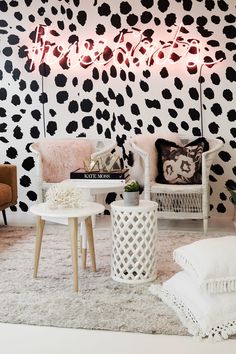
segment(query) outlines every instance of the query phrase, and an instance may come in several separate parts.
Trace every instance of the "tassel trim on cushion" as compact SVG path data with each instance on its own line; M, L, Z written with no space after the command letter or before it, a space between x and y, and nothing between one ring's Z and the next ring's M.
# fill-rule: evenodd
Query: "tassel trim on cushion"
M205 282L201 285L201 289L205 290L209 293L224 293L236 291L236 281L235 277L234 279L230 278L232 279L228 279L210 280L206 282Z
M179 254L174 252L173 254L173 258L175 262L191 275L194 275L195 278L202 291L205 291L212 294L221 293L233 292L236 291L236 277L228 277L220 278L205 280L201 282L199 281L199 277L197 272L190 262L184 257L183 256Z
M179 299L174 295L169 293L169 291L165 289L160 285L151 285L149 288L150 292L154 295L156 295L165 303L176 312L182 324L187 328L189 333L195 336L200 336L200 330L199 327L198 322L195 318L195 317L187 306ZM202 338L204 336L202 335L201 335Z
M229 336L236 334L236 318L233 320L215 325L214 327L206 329L202 329L198 320L196 317L184 302L179 298L175 294L171 293L161 285L151 285L149 289L152 294L156 295L175 312L178 316L183 326L187 328L188 332L194 336L201 338L208 338L209 340L220 341L224 339L228 339Z
M192 275L193 273L195 277L198 278L198 274L196 270L193 266L191 262L188 261L188 259L180 254L174 251L173 254L173 260L180 266L185 270Z

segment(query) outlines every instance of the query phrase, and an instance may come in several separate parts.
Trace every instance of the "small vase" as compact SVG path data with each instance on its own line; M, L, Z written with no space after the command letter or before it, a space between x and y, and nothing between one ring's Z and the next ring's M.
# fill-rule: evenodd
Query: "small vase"
M138 206L139 204L139 191L134 191L136 192L123 192L124 206Z

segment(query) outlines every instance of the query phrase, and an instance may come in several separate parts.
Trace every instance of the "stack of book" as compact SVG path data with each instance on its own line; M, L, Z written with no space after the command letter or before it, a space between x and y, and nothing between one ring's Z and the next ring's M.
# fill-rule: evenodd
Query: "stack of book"
M86 171L83 169L78 169L70 173L70 178L73 179L91 180L106 181L118 181L118 180L124 183L126 183L129 179L129 169L114 170L110 172L106 171Z

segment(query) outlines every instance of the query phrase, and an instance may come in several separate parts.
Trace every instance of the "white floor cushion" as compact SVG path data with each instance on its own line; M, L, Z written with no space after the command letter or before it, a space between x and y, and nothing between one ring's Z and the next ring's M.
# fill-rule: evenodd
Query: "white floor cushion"
M184 270L190 274L193 279L198 283L202 290L205 290L210 293L219 293L236 291L236 236L226 236L224 237L205 239L177 248L173 253L173 257L176 263L180 265Z
M182 323L188 330L190 334L204 338L205 337L211 338L216 340L225 339L236 333L236 292L217 294L212 294L202 293L200 289L187 273L185 271L181 271L165 282L161 285L153 285L149 288L152 293L156 295L176 312Z

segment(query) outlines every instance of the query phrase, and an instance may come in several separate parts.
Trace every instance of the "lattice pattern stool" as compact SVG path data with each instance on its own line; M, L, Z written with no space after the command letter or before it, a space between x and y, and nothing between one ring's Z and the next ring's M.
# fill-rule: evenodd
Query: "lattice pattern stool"
M111 204L112 228L112 250L111 273L112 279L120 282L129 283L143 283L156 279L157 271L156 263L157 261L157 202L141 200L139 206L124 206L123 201L116 201Z

